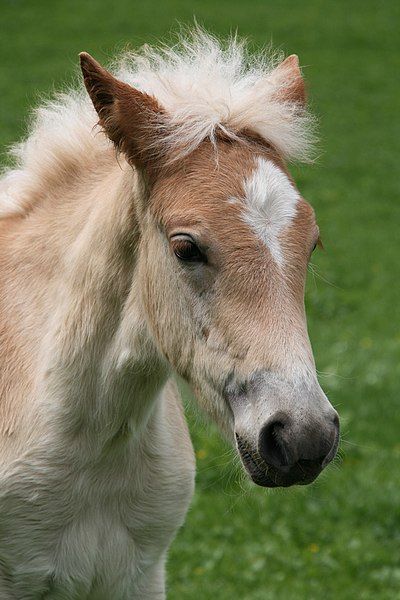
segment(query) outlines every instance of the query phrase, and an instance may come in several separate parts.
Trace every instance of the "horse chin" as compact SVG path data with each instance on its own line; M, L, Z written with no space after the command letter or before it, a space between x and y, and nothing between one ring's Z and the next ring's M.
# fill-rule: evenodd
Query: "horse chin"
M287 488L296 485L308 485L314 481L317 475L300 479L285 479L275 472L270 468L269 468L268 472L263 472L261 471L256 473L254 472L250 473L247 468L246 470L249 474L252 482L259 486L267 488L271 488L282 487Z

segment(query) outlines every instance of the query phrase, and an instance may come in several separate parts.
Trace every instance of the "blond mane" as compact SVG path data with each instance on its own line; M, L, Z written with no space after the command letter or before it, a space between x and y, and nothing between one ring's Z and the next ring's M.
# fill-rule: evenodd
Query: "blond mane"
M181 157L193 151L207 138L214 141L218 130L234 139L243 129L252 131L276 148L283 158L290 160L309 160L313 140L313 118L296 102L284 101L284 91L292 82L275 68L281 57L267 50L251 56L244 42L232 37L225 44L196 27L189 35L181 35L176 46L152 48L146 45L137 52L124 54L114 65L113 71L122 80L155 97L167 113L171 126L164 137L165 143L176 149L175 156ZM101 160L106 155L115 161L110 142L96 130L97 116L82 85L82 90L72 90L35 109L29 135L26 140L10 149L15 166L5 172L0 182L0 217L27 212L41 194Z

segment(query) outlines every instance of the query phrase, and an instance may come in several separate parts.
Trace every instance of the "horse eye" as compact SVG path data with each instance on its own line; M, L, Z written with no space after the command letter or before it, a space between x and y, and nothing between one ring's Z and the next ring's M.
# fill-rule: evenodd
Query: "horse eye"
M317 246L323 250L324 248L322 241L320 236L319 236L316 241L312 249L311 253L313 253Z
M172 240L172 245L174 253L177 258L182 261L189 262L206 262L206 259L198 247L192 240L185 237L180 237Z

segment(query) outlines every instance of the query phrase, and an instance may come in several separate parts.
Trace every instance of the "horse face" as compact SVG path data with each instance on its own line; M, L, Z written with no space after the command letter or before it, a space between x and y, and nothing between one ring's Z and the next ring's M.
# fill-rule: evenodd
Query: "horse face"
M109 137L143 176L145 190L138 213L140 234L138 269L142 302L150 332L159 350L174 369L191 384L200 403L236 443L244 465L254 481L263 486L284 486L312 481L335 454L338 441L338 418L318 384L306 326L303 299L307 262L319 236L312 209L300 196L277 153L264 141L243 128L243 120L232 120L239 134L212 142L206 137L182 156L167 157L172 144L179 156L179 145L188 131L182 121L176 131L168 113L154 98L117 80L88 55L83 54L82 65L85 83L102 125ZM254 95L259 88L268 95L270 87L276 91L270 98L271 111L280 103L288 114L277 113L282 135L288 135L287 125L305 101L304 87L296 56L287 59L252 90L250 114L254 107ZM199 119L205 104L199 103Z
M144 228L140 262L146 271L144 301L152 331L163 354L180 375L190 382L200 403L236 442L243 464L254 481L263 486L284 486L312 481L335 454L338 442L338 417L318 384L306 324L304 309L304 285L308 261L320 235L311 207L301 198L283 164L273 151L250 142L246 145L220 141L217 149L218 163L210 143L205 143L177 167L166 171L156 182L152 190Z

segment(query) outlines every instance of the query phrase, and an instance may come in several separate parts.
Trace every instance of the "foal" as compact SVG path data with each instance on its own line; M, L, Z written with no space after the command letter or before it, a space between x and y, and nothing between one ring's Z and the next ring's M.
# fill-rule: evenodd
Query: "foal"
M307 263L319 236L312 208L302 199L285 167L285 159L304 158L310 136L303 82L295 55L273 68L263 57L249 62L242 45L233 40L225 50L207 34L198 33L179 50L148 50L127 59L115 78L86 53L80 55L84 81L90 99L75 91L40 109L28 140L16 149L17 166L0 181L0 391L0 599L130 600L164 598L164 566L167 549L183 521L192 495L195 470L193 452L173 375L175 371L191 384L199 403L236 445L246 471L255 483L268 487L310 483L334 457L338 441L338 417L318 384L306 327L303 300Z

